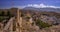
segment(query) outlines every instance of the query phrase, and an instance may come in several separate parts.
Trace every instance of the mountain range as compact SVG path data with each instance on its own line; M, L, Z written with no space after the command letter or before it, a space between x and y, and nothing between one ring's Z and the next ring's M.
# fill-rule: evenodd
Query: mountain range
M41 11L53 12L55 12L60 13L60 8L56 8L48 7L42 8L30 7L26 7L22 9L26 10L30 10Z

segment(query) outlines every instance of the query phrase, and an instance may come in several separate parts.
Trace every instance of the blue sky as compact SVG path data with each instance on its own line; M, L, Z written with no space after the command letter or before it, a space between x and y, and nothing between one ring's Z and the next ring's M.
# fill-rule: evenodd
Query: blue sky
M38 4L38 5L42 3L46 5L53 6L55 6L60 7L60 0L0 0L0 8L10 8L14 6L18 7L21 6L27 6L29 4Z

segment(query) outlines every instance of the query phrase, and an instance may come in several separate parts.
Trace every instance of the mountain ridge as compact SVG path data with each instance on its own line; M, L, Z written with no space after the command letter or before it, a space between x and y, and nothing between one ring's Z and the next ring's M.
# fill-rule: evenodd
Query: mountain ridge
M44 8L40 8L30 7L26 7L22 9L27 10L31 10L42 11L53 12L55 12L60 13L60 8L49 8L51 7Z

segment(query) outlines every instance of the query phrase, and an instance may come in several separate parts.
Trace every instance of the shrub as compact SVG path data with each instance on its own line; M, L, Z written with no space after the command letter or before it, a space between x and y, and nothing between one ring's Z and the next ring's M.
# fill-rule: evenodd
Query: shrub
M36 21L36 25L40 27L38 28L45 28L50 26L52 25L48 25L50 24L44 22L39 19Z

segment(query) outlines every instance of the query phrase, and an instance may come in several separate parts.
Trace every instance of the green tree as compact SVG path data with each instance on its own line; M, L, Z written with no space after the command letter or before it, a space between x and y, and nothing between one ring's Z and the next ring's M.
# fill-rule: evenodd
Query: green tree
M13 14L12 15L10 11L7 11L7 16L11 17L15 16Z
M7 15L8 16L10 16L10 12L8 10Z
M21 13L21 17L24 17L24 13Z
M35 24L41 28L45 28L50 26L52 25L48 25L50 24L44 22L39 19L35 22L37 23Z
M2 15L1 11L0 13L0 17Z
M6 12L2 11L1 15L4 16L4 13Z

